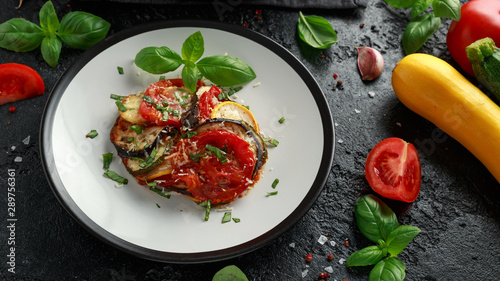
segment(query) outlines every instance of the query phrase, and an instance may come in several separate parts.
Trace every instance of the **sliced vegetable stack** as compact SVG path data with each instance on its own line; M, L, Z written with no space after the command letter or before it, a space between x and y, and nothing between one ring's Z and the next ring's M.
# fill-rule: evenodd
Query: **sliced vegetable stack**
M208 86L198 81L196 92L190 92L184 87L182 79L164 79L149 86L145 92L116 99L119 115L110 133L110 138L129 173L135 177L140 184L155 190L164 192L173 191L183 194L198 203L205 202L216 204L231 202L255 183L259 178L259 173L267 158L267 152L263 141L258 131L258 126L251 112L246 108L230 100L229 94L216 85Z

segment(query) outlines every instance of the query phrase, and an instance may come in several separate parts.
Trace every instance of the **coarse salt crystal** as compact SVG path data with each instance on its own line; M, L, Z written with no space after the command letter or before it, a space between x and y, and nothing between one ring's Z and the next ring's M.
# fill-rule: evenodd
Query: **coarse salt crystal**
M11 146L11 150L14 151L16 148L16 146Z
M292 248L295 248L295 243L291 243L288 245Z
M402 124L400 122L396 122L396 125L400 127L402 127Z
M330 245L332 246L336 246L336 242L334 241L330 241Z
M341 144L344 142L342 139L339 139L337 142Z
M321 245L325 244L325 243L328 239L326 236L322 235L321 235L318 240L318 243L322 244Z
M304 269L306 270L302 271L301 276L302 274L302 278L306 277L308 273L308 269Z
M339 260L339 264L344 264L346 260L347 259L342 258Z
M373 98L375 96L375 92L371 91L368 92L369 97Z
M22 157L18 156L14 159L14 162L18 162L16 163L22 162Z
M26 145L28 145L30 142L30 136L27 136L26 138L21 141Z
M340 125L339 124L335 122L334 125L336 126Z
M324 270L329 273L333 273L333 268L330 266L326 267L325 266Z
M361 111L362 110L356 109L355 108L355 112L359 114Z

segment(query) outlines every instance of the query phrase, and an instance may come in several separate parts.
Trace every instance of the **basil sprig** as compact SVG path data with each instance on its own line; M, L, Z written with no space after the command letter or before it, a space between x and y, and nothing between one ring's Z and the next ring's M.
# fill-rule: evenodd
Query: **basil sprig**
M153 74L162 74L173 71L184 65L181 74L184 85L190 92L195 92L197 83L200 74L212 82L221 86L233 86L246 83L256 78L256 74L250 66L236 57L218 55L201 58L204 52L204 38L199 30L188 37L182 45L181 55L165 46L159 47L147 47L140 50L135 57L135 63L138 67L147 72Z
M312 47L319 49L325 49L335 43L338 39L337 35L330 23L322 17L313 15L305 16L299 11L299 20L297 25L299 37L306 43Z
M366 247L351 254L346 263L346 267L375 265L371 271L369 277L369 281L384 280L403 280L405 277L405 267L404 263L397 259L397 255L402 252L407 245L412 241L414 237L420 233L420 229L410 225L399 225L395 214L384 202L374 195L366 195L361 197L356 201L354 209L358 227L363 235L373 242L379 244ZM392 278L387 279L388 275Z
M110 27L110 23L97 16L81 11L67 13L60 22L51 1L47 1L42 7L39 13L40 26L27 20L20 18L14 18L5 22L0 25L0 47L9 50L17 52L28 52L40 47L43 59L52 67L56 67L59 59L63 42L70 47L81 49L87 49L103 39L104 39Z
M402 36L402 43L404 51L407 55L418 51L427 41L440 27L442 22L440 18L447 18L459 21L461 16L461 6L459 0L383 0L389 5L395 8L399 8L406 9L411 8L411 18ZM426 14L422 14L430 8L432 5L432 12Z

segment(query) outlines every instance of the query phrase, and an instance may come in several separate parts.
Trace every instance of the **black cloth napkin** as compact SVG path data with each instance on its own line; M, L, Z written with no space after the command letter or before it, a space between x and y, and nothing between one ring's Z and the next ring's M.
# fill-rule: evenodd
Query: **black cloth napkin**
M339 9L362 8L366 7L368 0L107 0L109 1L127 3L161 4L180 5L201 5L201 4L217 6L221 7L224 6L232 7L240 5L260 5L281 7L296 8L304 9L305 8Z

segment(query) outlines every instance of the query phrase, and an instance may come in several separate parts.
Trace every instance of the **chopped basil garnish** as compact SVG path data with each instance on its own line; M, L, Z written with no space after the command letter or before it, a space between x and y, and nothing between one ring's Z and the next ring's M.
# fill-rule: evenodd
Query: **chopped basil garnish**
M182 98L179 94L178 92L174 92L174 95L177 100L182 107L186 106L187 105L188 105Z
M278 191L273 191L275 192L268 192L266 196L266 197L273 196L278 194Z
M109 169L111 163L113 158L113 153L104 153L106 154L102 154L103 160L103 169L107 170L108 169Z
M272 187L273 189L276 188L279 182L279 179L275 179L272 184Z
M152 152L151 153L144 161L144 162L139 165L140 167L145 168L151 166L156 156L157 152L156 153L156 148L153 148Z
M127 107L126 107L122 104L120 100L116 100L116 102L115 103L120 111L123 112L127 111Z
M205 154L190 154L189 156L193 162L199 162L200 158L208 156Z
M152 191L163 197L164 197L168 199L170 199L171 195L170 193L164 193L163 189L158 188L153 186L150 186L150 191Z
M159 78L159 82L160 81L165 79L165 76L160 76Z
M124 72L123 67L118 66L117 68L118 72L120 75L124 74Z
M240 86L238 87L234 87L230 88L227 94L229 95L227 96L231 96L242 89L244 87Z
M216 147L212 146L208 144L204 147L208 150L214 153L218 158L221 163L224 164L227 162L227 158L223 155L225 154L223 151Z
M155 106L156 106L156 104L152 98L148 95L144 95L143 98L145 101Z
M87 138L91 138L92 139L96 137L97 135L98 137L98 133L97 131L93 129L93 130L90 131L86 136Z
M122 101L126 96L120 96L115 94L111 94L110 97L111 99L118 100Z
M161 208L158 204L157 202L156 205L158 208Z
M207 221L209 220L210 211L211 207L211 200L207 200L209 201L206 201L199 203L199 206L204 207L206 208L204 220Z
M225 212L223 217L222 219L222 223L226 223L231 221L231 212Z
M279 145L279 141L275 139L263 137L263 139L265 143L266 144L270 146L277 147Z
M141 126L135 124L131 126L130 125L129 129L136 132L138 135L142 133L142 130L145 129Z
M232 219L235 223L239 223L240 221L240 219L238 218L232 218Z
M220 93L217 97L219 101L221 101L229 99L229 95L225 92L221 92L223 93Z
M104 172L104 176L118 183L123 184L128 184L128 179L125 178L119 175L115 172L110 170L106 170L108 171Z
M284 123L285 119L285 117L281 117L278 121L280 124Z
M191 131L193 132L188 132L182 135L181 138L191 138L197 135L197 132L195 131Z

